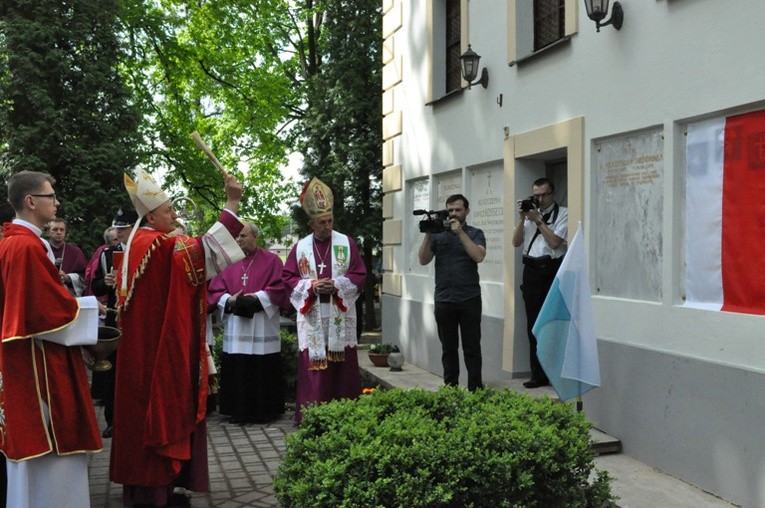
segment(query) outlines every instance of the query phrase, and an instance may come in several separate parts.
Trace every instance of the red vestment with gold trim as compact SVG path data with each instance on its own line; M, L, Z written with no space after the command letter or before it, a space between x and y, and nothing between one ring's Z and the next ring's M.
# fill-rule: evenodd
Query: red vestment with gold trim
M192 439L198 423L205 418L208 374L205 346L206 293L204 249L199 238L171 237L150 228L136 231L129 252L127 294L120 296L120 311L119 324L123 331L117 362L112 450L109 476L113 481L127 485L160 487L172 484L179 475L183 462L192 460Z
M90 395L85 367L80 347L69 347L44 340L44 334L70 325L78 314L78 303L60 281L58 271L47 255L46 247L34 232L21 225L7 223L4 227L0 250L0 317L2 334L0 348L0 449L11 460L29 459L54 451L59 455L101 450L102 445ZM48 427L43 412L43 402L49 406L50 422ZM43 340L34 340L37 335Z

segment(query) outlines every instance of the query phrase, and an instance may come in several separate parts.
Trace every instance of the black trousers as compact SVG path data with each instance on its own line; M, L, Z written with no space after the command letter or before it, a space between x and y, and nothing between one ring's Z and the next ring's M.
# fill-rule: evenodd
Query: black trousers
M531 374L531 380L542 382L547 382L548 378L537 358L537 341L532 331L534 325L563 258L559 258L544 266L538 266L524 265L523 276L521 290L525 306L527 322L527 333L530 347L529 351Z
M468 387L470 391L483 387L482 380L481 329L481 324L482 307L481 296L460 303L435 302L435 316L439 337L442 347L443 378L446 385L458 386L460 370L459 357L459 343L461 335L464 360L468 376Z

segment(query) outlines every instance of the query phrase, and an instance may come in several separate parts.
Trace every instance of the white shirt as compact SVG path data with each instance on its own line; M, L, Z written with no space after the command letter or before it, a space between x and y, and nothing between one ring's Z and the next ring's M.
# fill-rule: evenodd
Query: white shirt
M33 224L29 222L18 218L12 219L12 223L20 225L29 229L35 233L40 239L46 248L50 261L55 264L55 257L53 253L52 248L49 242L41 236L42 230Z
M563 239L559 246L555 249L551 249L540 232L531 243L537 231L537 227L535 223L529 219L524 220L524 239L523 254L535 258L547 255L556 258L563 256L567 249L567 235L568 211L566 207L559 206L558 214L553 223L553 215L552 211L555 205L554 203L545 210L539 210L543 214L552 213L547 223L548 227L552 230L555 235Z

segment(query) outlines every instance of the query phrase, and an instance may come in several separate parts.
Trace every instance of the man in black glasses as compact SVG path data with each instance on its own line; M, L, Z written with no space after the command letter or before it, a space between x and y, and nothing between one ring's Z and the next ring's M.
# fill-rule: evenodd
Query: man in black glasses
M541 366L536 354L537 342L532 332L533 327L567 249L567 231L568 213L567 208L560 206L554 199L555 188L553 182L547 178L539 178L532 185L532 196L525 200L518 200L519 219L514 228L513 235L513 247L523 246L523 260L524 268L521 289L525 305L527 321L527 332L530 345L530 356L531 378L522 384L527 388L535 388L549 384L548 378Z
M0 349L0 448L7 466L8 503L13 506L20 501L27 506L81 506L89 499L88 452L96 452L102 448L80 345L95 344L95 333L90 337L83 330L97 327L97 312L87 312L86 299L75 299L61 282L53 253L48 242L41 238L42 228L55 217L59 204L53 190L54 178L45 173L23 171L13 175L8 185L8 198L15 212L15 220L4 224L3 238L0 242ZM95 309L95 299L89 296L91 309Z

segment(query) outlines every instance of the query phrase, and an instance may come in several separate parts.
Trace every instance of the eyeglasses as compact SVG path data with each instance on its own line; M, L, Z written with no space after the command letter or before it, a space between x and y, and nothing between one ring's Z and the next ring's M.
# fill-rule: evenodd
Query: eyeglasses
M52 193L48 194L30 194L30 196L36 197L40 197L49 198L55 200L56 200L56 195L55 193Z

